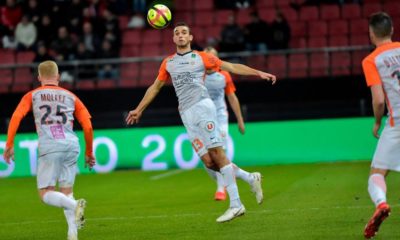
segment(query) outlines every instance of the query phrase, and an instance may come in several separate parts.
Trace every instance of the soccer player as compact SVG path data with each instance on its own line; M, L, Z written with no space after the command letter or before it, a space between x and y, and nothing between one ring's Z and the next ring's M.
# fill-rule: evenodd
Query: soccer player
M13 114L8 129L6 147L4 154L5 161L9 164L14 160L14 139L20 123L25 116L32 110L38 135L39 147L39 152L37 172L37 185L40 197L43 202L52 206L63 208L68 225L68 239L71 240L77 239L77 230L84 226L84 209L87 202L83 199L75 200L73 196L73 186L77 169L77 161L80 150L78 139L73 130L73 121L75 116L83 128L86 145L85 160L86 164L90 169L95 165L95 160L92 151L93 132L89 112L79 98L72 93L58 86L60 77L57 64L52 61L44 61L38 65L38 79L41 84L41 86L25 94ZM58 181L59 191L56 191L55 186Z
M184 125L187 131L193 147L207 168L221 172L230 200L230 206L226 212L217 219L217 222L225 222L245 214L245 209L240 200L237 185L235 179L233 166L227 158L223 149L223 141L221 137L217 120L215 105L210 98L204 83L204 77L206 70L216 70L220 69L228 71L235 74L246 75L254 75L264 79L270 80L275 84L276 78L274 75L253 69L241 64L235 64L223 61L212 55L204 52L191 51L191 42L193 38L188 25L184 23L178 23L173 31L173 40L177 47L177 52L163 60L157 77L155 81L147 90L143 98L135 109L130 111L126 119L127 124L131 124L138 123L143 112L154 99L167 80L171 80L173 84L179 103L179 111Z
M379 139L372 162L370 174L368 182L368 191L372 200L376 206L376 210L366 226L364 232L364 236L369 239L375 236L381 224L389 215L391 210L386 199L386 184L385 179L390 170L396 171L400 171L400 97L399 93L400 89L400 42L392 42L393 27L391 18L387 13L379 12L371 16L369 22L369 33L372 44L377 48L363 60L362 64L367 84L370 88L372 93L372 102L375 121L373 128L373 135ZM378 132L381 127L382 118L384 114L385 102L388 109L388 119L380 136Z
M224 143L223 148L227 149L228 123L228 113L225 98L226 94L229 103L237 119L239 131L241 134L245 134L245 126L239 101L235 93L236 89L229 72L219 70L217 71L207 71L205 79L205 85L212 100L215 105L217 113L217 120ZM261 174L257 172L253 173L250 173L240 168L235 164L232 164L235 172L235 176L247 182L252 187L252 191L261 195L256 195L257 202L261 203L263 198L262 194L262 190L258 191L257 189L261 189ZM205 168L209 174L217 183L217 190L214 199L218 201L227 199L224 187L223 177L219 172L208 168ZM218 57L218 52L212 47L208 47L203 51Z

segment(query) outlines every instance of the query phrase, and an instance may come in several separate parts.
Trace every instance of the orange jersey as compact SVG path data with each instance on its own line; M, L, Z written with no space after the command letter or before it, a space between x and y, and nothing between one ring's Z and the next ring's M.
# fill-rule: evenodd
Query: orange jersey
M21 120L25 117L28 112L32 111L34 116L36 129L39 139L39 156L53 152L74 151L79 152L79 141L73 130L74 115L83 127L86 144L86 155L91 156L92 152L93 133L90 119L91 117L87 109L77 96L67 90L57 86L42 86L31 91L25 94L13 114L8 129L7 147L12 147L14 143L14 139Z
M362 65L367 84L369 86L378 84L382 85L385 95L389 118L389 123L392 127L400 123L400 42L391 42L378 47L362 61Z
M182 112L189 108L195 104L206 98L210 98L204 83L205 74L206 70L212 70L216 71L220 68L222 61L213 55L203 52L191 51L184 54L174 54L164 59L161 65L157 79L163 81L171 80L173 84L179 103L179 110Z

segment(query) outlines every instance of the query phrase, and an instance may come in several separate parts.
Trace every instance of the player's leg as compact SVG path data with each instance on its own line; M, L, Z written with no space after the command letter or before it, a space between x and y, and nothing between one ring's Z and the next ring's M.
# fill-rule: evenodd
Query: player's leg
M207 168L205 168L210 177L216 182L217 186L216 193L215 191L214 199L218 201L222 201L226 199L226 196L224 184L223 177L219 171L217 171L210 169L206 167Z
M64 152L64 158L62 162L61 169L59 176L58 181L60 187L60 191L70 198L74 200L73 191L73 187L77 170L77 160L80 152ZM83 227L85 221L84 216L84 211L86 204L86 200L82 199L77 200L77 207L73 210L64 209L64 214L68 224L68 239L77 239L77 230Z
M236 217L243 215L245 213L245 209L242 203L241 204L239 193L234 174L233 166L227 158L226 159L225 153L222 147L215 147L210 149L209 147L208 152L211 158L220 169L220 173L222 174L227 192L228 192L230 203L229 209L222 215L218 219L217 217L217 222L225 222L231 220Z
M212 169L206 168L207 171L210 176L215 180L217 187L217 189L214 195L214 199L218 201L222 201L226 199L226 197L225 186L223 177L221 173ZM226 142L226 138L225 138L227 130L227 121L228 117L226 111L226 109L222 109L217 111L217 116L218 126L220 131L220 135L222 139L224 148L225 149Z
M387 203L386 196L386 183L385 179L388 174L388 170L382 169L372 168L371 171L368 182L368 191L371 198L376 207L376 209L373 215L367 224L364 231L364 236L368 239L374 237L378 231L380 226L385 219L389 216L391 211L390 207Z
M37 183L41 200L45 203L52 206L59 207L66 209L74 210L77 205L76 201L69 198L61 192L55 191L55 187L57 179L61 169L60 164L59 153L49 153L38 158Z
M386 189L387 191L386 182L386 176L388 175L389 171L385 169L383 169L371 168L370 177L369 175L368 184L368 191L371 198L376 207L383 203L386 203Z
M192 144L193 149L194 149L203 162L208 172L212 178L216 178L215 172L219 172L219 169L212 161L208 153L207 154L207 149L203 139L202 132L198 127L201 121L201 117L207 116L207 114L202 115L200 110L202 109L202 101L201 101L185 111L185 112L181 113L181 118L183 123L185 127L189 138Z
M385 127L382 132L371 164L371 170L368 182L368 191L372 200L376 207L376 209L373 215L367 224L364 231L364 237L369 238L374 237L378 231L381 224L390 214L390 207L387 203L386 196L386 177L390 170L400 171L400 160L398 157L400 154L400 150L398 146L400 145L400 127Z
M245 210L240 201L234 176L232 166L221 169L221 166L230 165L229 161L224 157L220 157L218 162L215 158L215 154L210 152L208 149L219 148L219 153L221 152L225 156L224 152L222 148L223 143L217 127L215 104L210 99L204 99L193 106L181 114L181 117L187 131L193 147L197 154L199 155L206 167L221 172L224 178L225 185L229 187L228 192L230 196L231 204L232 208L229 208L225 214L216 220L221 222L230 220L238 216L243 214ZM234 206L239 206L235 208Z
M263 202L263 193L261 183L262 177L260 173L256 172L250 173L242 169L235 164L233 163L232 162L233 166L236 179L240 179L246 182L250 185L251 189L251 191L255 194L257 203L260 204ZM220 109L217 113L218 122L218 126L220 130L220 133L224 143L223 148L226 152L227 146L229 130L228 119L228 114L226 110L227 109ZM232 161L232 159L228 159L230 160Z
M68 240L73 240L78 239L78 228L76 219L75 214L76 209L74 210L68 209L64 209L64 213L68 226ZM73 197L73 192L72 188L60 188L60 192L61 192L67 196L69 198L75 200L74 195Z
M196 108L196 113L200 116L196 125L199 137L202 141L213 163L219 168L219 172L222 174L225 186L229 196L230 204L230 208L221 216L217 220L217 222L223 222L228 221L236 217L244 214L245 209L240 200L238 189L235 178L232 164L230 162L226 157L223 148L223 141L217 119L217 112L214 103L209 99L201 101L197 110Z

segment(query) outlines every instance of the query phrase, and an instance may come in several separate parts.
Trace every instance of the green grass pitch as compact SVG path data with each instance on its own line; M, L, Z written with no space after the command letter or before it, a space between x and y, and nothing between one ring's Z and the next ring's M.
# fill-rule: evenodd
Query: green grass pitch
M244 216L227 223L219 224L215 222L216 218L226 210L229 202L214 202L213 197L215 186L204 170L179 171L159 172L120 171L109 174L93 175L79 175L76 180L75 197L86 199L88 203L86 213L87 223L79 233L79 239L121 240L126 239L232 239L297 239L363 239L362 232L374 209L367 192L367 182L369 167L369 162L285 165L249 168L246 170L262 172L264 179L263 184L265 199L263 205L257 205L248 185L238 180L241 198L247 210ZM19 239L66 239L67 228L62 210L42 204L37 195L35 178L15 178L13 179L0 179L0 239L6 240ZM388 177L388 200L392 207L392 215L384 222L376 239L400 239L400 175L393 173Z

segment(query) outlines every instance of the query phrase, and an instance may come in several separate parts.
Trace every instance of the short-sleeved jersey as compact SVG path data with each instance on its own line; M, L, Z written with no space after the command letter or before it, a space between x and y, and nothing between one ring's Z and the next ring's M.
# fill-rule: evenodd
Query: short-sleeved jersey
M400 42L391 42L378 47L362 61L362 65L367 84L369 86L380 84L382 85L385 95L389 118L389 125L394 126L400 124Z
M192 51L181 55L177 53L164 59L161 65L157 79L161 81L166 81L171 79L178 99L180 112L184 111L192 106L196 103L206 98L210 98L204 83L205 74L206 70L212 70L216 71L220 68L222 61L213 55L204 52Z
M57 86L42 86L25 94L14 113L13 118L18 119L14 124L19 125L19 121L31 110L33 113L39 144L39 156L49 153L71 151L79 152L80 150L78 139L76 135L73 131L73 127L74 115L81 121L89 120L91 116L86 108L79 98L69 91ZM14 136L9 136L8 145L12 144Z
M205 85L211 98L213 101L217 109L226 109L225 95L228 95L235 92L236 90L235 86L229 73L225 71L218 71L210 74L206 74L205 81Z

